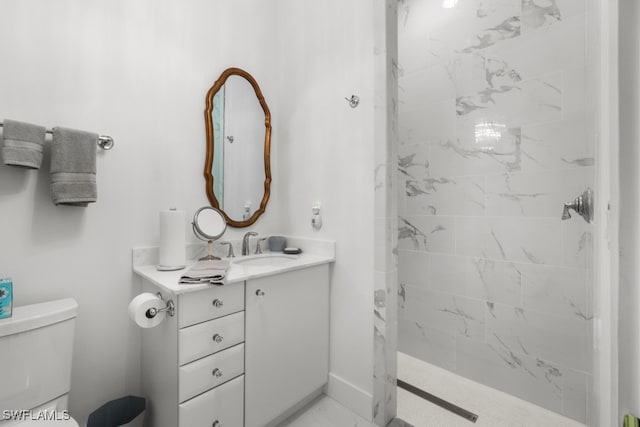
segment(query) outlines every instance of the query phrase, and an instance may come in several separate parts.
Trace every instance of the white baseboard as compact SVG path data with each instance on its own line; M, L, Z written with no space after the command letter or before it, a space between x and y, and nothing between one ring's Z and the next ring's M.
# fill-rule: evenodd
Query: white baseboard
M361 417L370 422L373 420L372 415L373 396L369 393L330 372L328 384L326 386L325 393L330 397L357 414Z
M291 408L267 424L265 427L277 427L284 421L293 415L296 414L313 401L317 398L323 394L323 387L321 387L303 399Z

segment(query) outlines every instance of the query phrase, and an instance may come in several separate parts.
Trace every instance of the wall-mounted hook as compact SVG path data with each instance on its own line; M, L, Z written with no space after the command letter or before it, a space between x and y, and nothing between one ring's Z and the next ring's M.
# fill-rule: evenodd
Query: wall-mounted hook
M233 143L234 141L234 136L230 135L228 136L226 136L226 139L230 142L228 143Z
M351 108L355 108L359 105L359 101L360 101L359 97L355 95L353 95L349 98L345 98L351 107Z

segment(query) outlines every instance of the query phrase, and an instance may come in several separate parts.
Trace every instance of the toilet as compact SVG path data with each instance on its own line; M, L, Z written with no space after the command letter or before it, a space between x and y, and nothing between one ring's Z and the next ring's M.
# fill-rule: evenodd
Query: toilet
M78 423L68 413L68 395L70 388L74 331L78 305L74 299L70 298L36 304L14 307L12 317L0 320L0 410L0 427L52 426L59 427L78 427Z

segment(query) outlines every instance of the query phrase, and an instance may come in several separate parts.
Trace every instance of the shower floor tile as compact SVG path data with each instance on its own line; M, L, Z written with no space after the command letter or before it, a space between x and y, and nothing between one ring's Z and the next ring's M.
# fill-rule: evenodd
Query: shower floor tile
M573 427L586 427L580 423L520 399L470 380L402 353L398 351L398 378L476 414L479 416L475 424L398 387L398 417L417 427Z

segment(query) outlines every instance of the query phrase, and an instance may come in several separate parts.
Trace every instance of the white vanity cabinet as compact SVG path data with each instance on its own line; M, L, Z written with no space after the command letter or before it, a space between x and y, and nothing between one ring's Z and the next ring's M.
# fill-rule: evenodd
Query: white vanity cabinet
M328 381L329 297L329 266L326 264L246 281L245 332L245 427L262 427L281 420L282 415L306 397L319 390Z
M223 286L199 285L178 285L181 272L160 272L152 265L136 266L135 271L144 279L142 283L143 292L161 293L165 301L174 300L175 316L167 315L158 326L141 331L141 354L142 392L146 400L145 427L270 427L276 425L310 399L319 394L328 380L329 340L329 265L335 259L332 252L326 255L302 254L285 266L251 266L231 265L227 275L228 283Z
M211 287L201 291L174 295L163 292L164 300L172 299L176 305L175 317L167 316L159 326L142 331L142 373L143 391L147 399L145 425L156 427L219 427L244 426L244 359L245 355L244 334L245 325L244 308L244 282L221 287ZM148 283L144 283L144 290L155 293L159 289Z

